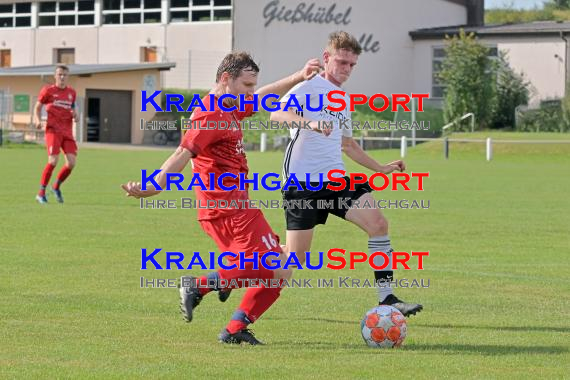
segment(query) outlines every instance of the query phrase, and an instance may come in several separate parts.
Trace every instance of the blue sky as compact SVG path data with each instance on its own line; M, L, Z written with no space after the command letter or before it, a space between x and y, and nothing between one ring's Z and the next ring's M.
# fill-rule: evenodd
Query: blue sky
M514 8L521 9L531 9L535 7L541 7L545 0L485 0L485 8L503 8L512 4Z

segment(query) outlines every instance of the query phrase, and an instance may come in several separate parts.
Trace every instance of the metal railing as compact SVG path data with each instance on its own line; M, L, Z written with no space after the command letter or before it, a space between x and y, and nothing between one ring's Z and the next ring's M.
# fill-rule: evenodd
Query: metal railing
M443 145L443 150L445 159L449 159L449 153L450 149L449 145L451 142L472 143L485 143L486 147L486 157L487 161L492 160L493 154L493 144L570 144L570 138L567 140L516 140L512 139L502 140L494 140L490 137L484 138L459 138L439 137L437 138L415 138L416 141L421 142L440 141ZM365 147L365 141L384 141L389 142L396 141L400 141L400 154L402 158L405 158L407 154L408 144L408 137L404 136L398 137L366 137L362 135L358 137L359 145L364 149ZM262 132L261 136L260 151L263 152L267 150L267 134Z
M444 155L445 159L449 158L449 142L476 143L485 143L486 147L486 160L491 162L493 154L493 144L570 144L570 140L494 140L490 137L486 138L456 138L443 137L439 138L416 138L416 141L441 141L443 144ZM406 157L408 144L406 135L400 138L382 137L360 137L360 143L362 147L365 141L401 141L400 149L402 158Z
M471 130L472 134L474 132L475 122L475 117L474 113L467 113L442 127L443 134L444 133L450 128L455 125L459 122L471 117Z

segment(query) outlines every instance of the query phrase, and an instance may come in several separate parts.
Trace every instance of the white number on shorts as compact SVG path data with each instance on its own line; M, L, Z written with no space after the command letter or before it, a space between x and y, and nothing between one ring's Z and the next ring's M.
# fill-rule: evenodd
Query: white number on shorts
M262 237L262 242L266 245L268 249L271 249L277 247L277 241L273 238L272 234L268 234L267 237L265 236Z

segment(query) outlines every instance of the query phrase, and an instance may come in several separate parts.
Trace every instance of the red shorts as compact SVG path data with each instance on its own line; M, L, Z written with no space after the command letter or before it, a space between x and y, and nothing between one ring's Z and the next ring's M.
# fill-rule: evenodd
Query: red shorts
M233 215L211 220L202 220L200 223L205 232L214 240L220 251L218 254L226 251L230 251L236 254L240 252L245 252L245 257L253 256L253 252L259 252L260 257L265 253L270 251L282 253L282 250L279 244L279 236L274 233L265 218L260 209L245 209ZM230 261L239 260L230 257Z
M60 152L61 148L65 154L70 154L77 155L77 146L73 136L56 132L46 131L45 136L46 147L49 155L58 155Z

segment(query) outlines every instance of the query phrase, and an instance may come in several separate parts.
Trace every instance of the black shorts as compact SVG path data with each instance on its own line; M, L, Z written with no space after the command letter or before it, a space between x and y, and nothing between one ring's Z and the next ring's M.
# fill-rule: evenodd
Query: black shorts
M355 185L355 190L350 190L350 185L349 177L345 177L347 185L344 190L336 191L327 189L328 182L323 182L322 189L317 191L307 190L305 182L299 182L304 188L300 190L295 187L291 186L286 191L282 191L285 211L287 230L305 230L314 228L317 224L325 224L329 214L345 219L347 213L352 204L352 201L356 200L366 193L371 193L372 189L368 183ZM311 183L312 188L318 186L318 183Z

